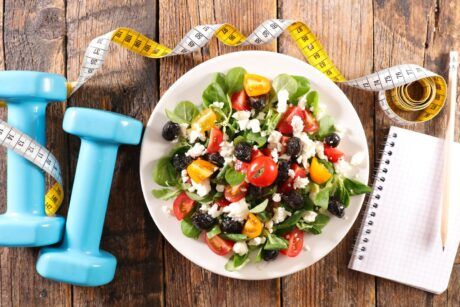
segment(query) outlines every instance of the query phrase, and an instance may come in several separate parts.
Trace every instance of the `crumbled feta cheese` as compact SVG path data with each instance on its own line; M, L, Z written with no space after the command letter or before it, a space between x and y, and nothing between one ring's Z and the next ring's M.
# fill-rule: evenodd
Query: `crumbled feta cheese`
M246 203L245 198L243 198L237 202L230 203L229 205L223 208L223 213L227 213L228 216L234 220L238 221L242 221L246 219L246 218L249 213L249 206L247 202Z
M293 188L296 189L301 189L306 187L309 183L309 180L306 176L305 178L297 177L294 182L293 184Z
M162 211L166 214L172 214L172 209L167 205L163 205L162 207Z
M247 242L241 241L237 242L233 245L233 251L237 254L241 256L242 256L248 253L248 247L246 243Z
M230 142L224 141L220 144L220 148L219 152L220 154L224 159L226 164L227 164L231 163L234 159L234 147L233 142Z
M295 171L293 169L289 169L288 171L288 175L290 178L294 178L295 176Z
M279 150L283 149L282 148L282 146L280 142L283 135L278 131L277 130L273 130L270 134L267 140L269 149L273 149L275 148Z
M304 128L304 124L302 119L300 116L294 115L290 123L293 129L293 135L297 137L301 134Z
M220 192L224 192L225 186L220 184L217 184L216 187L216 191L222 193Z
M181 171L181 174L182 182L185 183L189 180L188 174L186 169L185 169Z
M361 152L357 152L359 153L355 153L351 158L350 163L352 166L357 166L361 165L364 161L365 155Z
M190 192L196 192L198 196L202 197L207 195L211 190L211 187L209 179L205 179L207 180L204 180L200 183L196 183L195 181L191 180L192 185L189 189Z
M252 130L253 133L257 133L261 131L260 124L259 120L257 119L251 119L247 125L247 129L250 130L248 129Z
M322 143L323 142L317 141L315 146L316 154L320 159L327 160L327 158L325 154L324 153L324 144Z
M252 239L246 243L251 246L257 246L265 243L266 242L266 238L264 237L256 237Z
M189 133L189 139L190 143L194 143L198 140L205 141L206 139L205 135L198 126L192 126Z
M270 232L268 233L272 233L273 231L273 220L270 220L265 223L265 228L268 228L266 229Z
M284 113L287 109L287 103L289 96L289 92L285 89L281 89L277 94L278 99L277 108L277 112L280 113Z
M261 131L261 135L262 137L266 137L267 135L267 131Z
M303 250L308 251L312 250L311 249L309 246L304 244L303 249Z
M278 151L275 147L275 149L271 150L271 155L274 162L277 163L278 161L279 156L278 155Z
M304 221L308 223L313 223L315 220L318 214L316 212L312 211L306 211L302 218L303 218Z
M314 141L310 139L306 133L302 132L299 136L302 145L302 149L301 153L297 159L297 162L302 164L307 169L309 165L308 160L316 154L316 145Z
M215 108L222 109L224 106L224 102L222 102L216 101L212 103L212 106L217 107Z
M283 207L279 207L274 209L274 214L272 220L274 224L277 224L283 222L285 219L291 215L292 214Z
M342 158L335 163L334 164L334 168L336 172L337 173L343 175L347 177L351 177L352 166L346 161Z
M281 200L281 194L277 193L274 193L272 197L272 200L275 202L280 202Z
M211 217L215 218L219 217L222 213L222 211L218 205L217 204L213 204L213 206L209 208L207 212Z
M181 130L181 134L182 136L186 137L187 133L187 128L190 126L186 123L181 123L183 124L179 124Z
M206 153L206 149L203 145L199 143L195 143L193 147L192 147L186 152L186 156L189 156L193 158L196 158L205 154Z
M256 118L260 120L264 120L266 115L266 113L262 112L260 112Z
M231 116L236 119L239 127L240 127L241 130L246 130L249 123L249 121L251 114L251 112L249 111L237 111Z

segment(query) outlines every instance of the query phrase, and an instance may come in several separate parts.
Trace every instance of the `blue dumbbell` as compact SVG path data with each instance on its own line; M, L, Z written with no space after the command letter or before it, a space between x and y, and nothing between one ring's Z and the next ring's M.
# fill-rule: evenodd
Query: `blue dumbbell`
M84 108L68 108L65 114L63 124L64 131L81 137L81 145L70 202L63 242L59 247L42 248L36 266L39 274L46 278L82 286L98 286L110 282L114 277L116 266L116 258L108 252L100 250L100 243L110 190L117 155L117 151L120 144L139 144L143 126L140 121L116 113Z
M64 220L61 216L47 217L45 213L44 199L45 195L45 175L39 168L10 149L7 154L7 212L0 216L0 246L19 246L28 247L49 245L58 242L62 235ZM43 146L46 142L45 119L46 106L50 102L65 101L67 96L66 79L60 75L29 71L1 71L0 76L0 100L7 102L8 112L8 123L31 137Z

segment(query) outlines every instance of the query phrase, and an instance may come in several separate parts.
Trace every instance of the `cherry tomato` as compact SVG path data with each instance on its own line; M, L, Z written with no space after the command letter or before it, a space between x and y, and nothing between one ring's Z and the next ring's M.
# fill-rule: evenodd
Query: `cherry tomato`
M249 166L247 177L250 183L258 187L266 187L271 185L275 181L278 174L278 167L276 163L271 158L264 156L260 156L252 161Z
M192 124L192 128L196 127L202 132L204 132L210 130L214 125L217 120L217 116L213 110L209 108L208 109L204 109L197 117L193 119Z
M200 158L197 159L187 166L187 172L190 177L194 182L199 183L208 178L213 174L216 169L215 165L207 161Z
M221 199L217 201L216 202L217 205L222 208L223 207L225 207L229 205L230 203L229 201L224 198Z
M332 147L328 146L330 145L325 145L324 148L324 153L328 158L328 160L335 163L336 162L341 158L343 157L344 153L336 148Z
M222 239L219 235L215 235L215 236L209 239L207 235L205 233L205 240L208 246L212 251L218 255L219 255L223 256L227 254L231 251L234 244L232 241Z
M305 123L306 114L305 110L297 106L290 106L283 115L277 126L277 130L283 134L292 135L293 131L293 129L291 125L292 120L294 116L299 116Z
M316 157L313 157L312 160L310 167L310 177L314 182L318 184L322 184L328 181L332 176L332 175L325 166L318 161Z
M269 92L271 87L270 82L270 80L262 76L254 74L245 74L244 77L243 84L245 92L246 90L247 95L252 97L257 96L259 96L265 94Z
M234 166L236 171L246 174L249 166L249 163L244 162L239 160L236 160Z
M235 186L226 186L225 190L224 191L224 196L226 200L232 203L240 200L246 196L248 184L244 181L240 184Z
M178 220L182 220L184 218L191 212L194 207L195 203L195 201L189 198L185 192L182 192L182 193L178 195L174 201L173 206L173 212L175 216Z
M284 235L284 238L288 240L289 242L288 248L284 250L280 250L281 253L288 256L289 257L296 257L301 251L303 247L304 236L303 232L296 227L292 230L292 231Z
M294 172L294 176L289 178L284 182L280 188L281 193L286 193L291 191L292 189L293 191L293 184L296 178L301 177L299 178L304 178L308 175L307 174L306 170L297 164L295 163L291 165L291 168Z
M267 146L265 149L264 147L261 151L265 156L269 156L270 158L271 154L271 148L270 150Z
M251 108L249 102L248 97L244 89L242 91L236 92L231 95L232 108L237 111L249 111Z
M222 143L223 139L223 134L217 127L213 127L210 132L209 138L209 142L207 148L207 153L215 153L219 152L220 148L220 144Z
M304 129L305 132L312 133L316 132L319 128L319 125L313 114L308 110L305 110Z
M242 231L242 234L246 235L247 237L252 239L253 238L257 237L261 234L263 230L263 226L264 226L260 219L252 213L248 213L248 218L246 221Z

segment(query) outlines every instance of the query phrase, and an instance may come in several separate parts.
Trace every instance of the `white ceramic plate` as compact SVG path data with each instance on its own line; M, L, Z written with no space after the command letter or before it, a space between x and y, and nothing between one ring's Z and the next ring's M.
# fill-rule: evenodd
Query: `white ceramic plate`
M333 217L321 235L306 234L304 243L311 249L302 251L300 255L294 258L281 256L272 262L264 262L260 264L249 263L245 268L237 272L229 272L225 270L224 266L228 259L213 253L202 240L195 240L185 237L181 232L180 223L172 216L162 210L163 205L172 205L172 201L166 202L154 198L151 193L152 188L160 188L153 182L151 174L154 162L169 152L171 144L162 139L161 133L163 125L168 121L164 112L165 108L173 109L176 104L183 100L189 100L200 105L202 92L211 80L213 73L218 72L225 72L229 69L236 66L242 66L249 72L262 75L272 79L277 75L283 73L304 76L310 80L312 88L319 92L320 103L326 104L328 113L335 118L335 122L345 129L345 134L341 143L340 148L345 152L348 159L357 152L364 152L365 160L361 166L357 177L363 182L367 182L369 167L367 141L359 118L352 105L342 91L323 74L311 66L302 61L292 57L272 52L254 51L232 53L217 57L198 65L185 74L170 87L160 100L149 119L143 139L140 160L140 175L143 193L150 213L160 231L173 247L192 262L212 272L233 278L253 280L277 278L299 271L315 263L331 251L345 236L355 221L362 205L365 196L352 197L350 206L346 211L346 218L342 219Z

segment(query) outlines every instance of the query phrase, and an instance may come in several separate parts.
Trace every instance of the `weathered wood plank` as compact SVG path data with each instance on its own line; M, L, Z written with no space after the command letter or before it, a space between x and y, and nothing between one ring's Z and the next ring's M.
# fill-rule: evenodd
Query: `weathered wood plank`
M114 254L118 260L118 268L114 281L107 286L95 288L73 287L73 301L75 305L161 305L163 301L162 289L163 285L161 239L147 211L141 191L138 173L138 161L140 146L120 147L112 186L102 243L102 248ZM145 59L118 46L112 45L101 72L69 100L70 105L108 110L125 114L146 122L158 98L157 77L157 62ZM90 40L119 26L126 26L134 28L151 37L155 37L157 23L156 16L156 1L150 0L123 1L111 2L100 1L69 1L67 7L68 49L68 76L72 81L77 78L85 49ZM69 145L71 158L70 169L74 172L80 143L76 137L71 137Z
M458 9L452 1L440 2L440 8L437 1L374 1L374 34L376 38L374 46L375 70L402 63L414 63L428 68L446 76L447 53L454 44L456 32L455 15L448 17ZM384 306L392 306L396 304L400 306L427 305L446 305L448 294L435 296L425 292L378 278L377 285L377 304ZM410 127L412 129L428 134L443 137L447 112L443 110L437 118L428 123ZM376 146L383 144L383 138L390 123L379 109L376 113Z
M3 30L4 52L4 69L34 70L65 74L65 5L64 0L36 1L9 1L4 1L4 26ZM0 305L4 306L13 305L48 305L58 302L62 305L69 305L71 297L71 287L63 284L58 284L42 278L35 272L36 255L39 249L11 249L1 248L1 284ZM47 132L48 146L60 161L64 161L67 154L67 140L61 128L62 115L65 107L65 103L55 103L47 108ZM2 161L1 178L4 183L5 174L4 155L2 150ZM6 191L2 188L1 195L2 203L6 201ZM64 180L68 180L65 172L63 173Z
M328 54L345 76L352 78L371 73L373 68L372 3L367 0L357 0L355 1L304 2L294 1L281 1L280 6L280 16L284 18L301 20L307 23L323 44ZM375 300L374 285L374 277L352 271L347 268L350 257L350 253L359 224L360 217L358 222L338 247L322 260L305 270L283 279L282 284L283 305L288 306L308 306L323 305L327 306L350 305L366 306L373 305ZM373 94L364 92L349 88L342 88L358 112L368 138L371 162L373 166L373 140L374 123L373 114ZM289 36L285 34L280 40L280 51L305 60Z
M165 301L168 306L228 306L249 306L255 303L261 306L274 306L279 305L279 280L251 282L239 281L218 276L202 269L187 260L166 243L165 248ZM248 34L260 23L266 19L276 17L276 2L272 0L256 1L240 1L235 9L235 2L226 0L222 1L214 1L214 7L204 1L176 1L172 6L170 1L160 0L160 41L168 46L174 46L191 27L199 24L228 22L234 24L244 33ZM230 48L214 41L200 52L190 55L160 60L160 92L162 93L187 70L203 61L223 53L240 50L255 49L276 50L276 42L257 48Z

